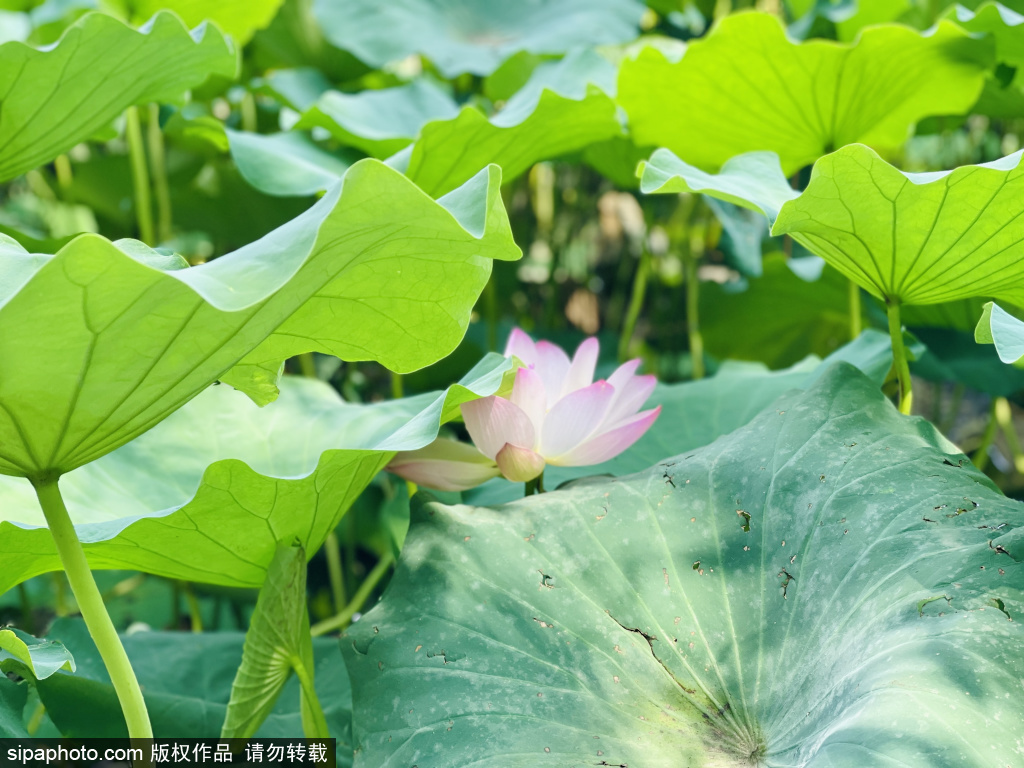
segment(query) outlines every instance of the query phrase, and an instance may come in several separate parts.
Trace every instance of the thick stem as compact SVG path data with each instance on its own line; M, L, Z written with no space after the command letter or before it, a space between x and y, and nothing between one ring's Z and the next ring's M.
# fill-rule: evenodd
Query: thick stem
M848 282L849 290L849 311L850 333L851 340L857 339L862 331L862 309L860 287L850 279Z
M899 385L899 412L910 415L912 404L912 386L906 349L903 342L902 326L898 301L890 298L887 303L888 322L894 359L894 365Z
M156 203L157 214L156 235L157 241L164 242L170 239L172 232L172 210L169 185L166 168L166 162L163 135L160 128L159 111L159 104L151 103L149 111L149 119L147 129L147 139Z
M703 338L700 330L699 317L699 284L697 272L698 263L698 257L692 253L687 252L683 257L685 273L686 295L687 328L692 364L692 377L695 381L705 376Z
M301 693L312 717L313 722L308 730L304 728L305 736L312 739L325 739L330 737L329 729L327 725L325 716L319 699L316 693L312 677L300 659L292 657L292 666L300 683Z
M130 738L152 738L153 734L144 700L136 677L120 639L106 609L58 487L57 480L53 479L33 481L38 499L83 618L101 656L121 705Z
M402 375L391 371L391 394L393 399L401 399L404 395L403 379Z
M388 551L379 561L360 586L347 606L335 616L313 625L311 629L311 636L317 637L333 631L342 629L348 625L356 612L360 611L378 584L394 563L394 555Z
M645 249L640 255L635 278L620 337L618 355L620 362L625 362L630 354L631 344L637 322L644 303L650 269L650 256Z
M332 530L325 539L324 547L328 568L329 579L335 612L340 613L346 605L346 599L340 544L337 534Z
M135 208L140 240L151 246L155 244L151 197L150 182L137 107L133 106L126 109L126 136L128 144L134 191Z

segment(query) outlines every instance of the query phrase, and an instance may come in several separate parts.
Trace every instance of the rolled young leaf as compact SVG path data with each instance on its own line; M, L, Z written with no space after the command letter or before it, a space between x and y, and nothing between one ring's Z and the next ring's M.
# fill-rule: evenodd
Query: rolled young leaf
M407 372L431 363L453 350L465 333L472 307L489 277L492 258L519 258L500 197L500 171L492 166L436 202L399 173L372 159L352 165L343 180L308 211L253 244L192 269L130 241L110 242L96 235L82 235L52 257L30 255L12 243L0 244L0 272L13 276L0 284L0 355L11 374L0 379L0 474L38 476L64 473L104 455L155 425L217 379L225 380L265 403L276 397L275 375L284 358L315 350L352 360L377 360L394 371Z
M1019 367L1024 367L1024 322L1011 315L993 302L989 302L984 305L983 312L975 330L975 341L981 344L994 344L1001 361Z
M203 83L211 74L234 78L238 54L217 28L203 24L190 32L174 14L161 11L138 31L103 13L89 13L68 29L56 44L39 50L15 41L0 46L0 181L8 180L46 162L99 132L130 106L150 102L178 101L187 90Z
M74 672L76 668L75 660L66 647L58 641L50 640L40 640L11 629L2 629L0 633L0 670L6 673L16 672L22 676L30 675L37 680L45 679L62 669Z
M785 394L746 426L704 448L689 450L636 475L618 479L594 478L493 509L428 503L415 515L397 570L381 601L341 638L353 686L356 765L410 764L428 754L434 767L495 766L635 765L649 767L898 765L975 768L1021 763L1024 698L1021 691L1024 595L1024 505L1005 497L926 421L901 417L872 382L847 365L832 367L809 391Z

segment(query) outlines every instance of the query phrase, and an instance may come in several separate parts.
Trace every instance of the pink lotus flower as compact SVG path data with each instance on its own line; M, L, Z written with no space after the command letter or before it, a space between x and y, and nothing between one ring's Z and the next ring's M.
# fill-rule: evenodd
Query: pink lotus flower
M398 455L388 469L425 486L446 490L466 489L498 474L517 482L528 482L540 476L547 464L562 466L587 466L604 462L624 451L643 435L660 413L660 407L638 412L656 385L655 376L635 376L640 360L632 360L620 366L607 380L593 381L599 348L597 338L588 338L578 347L572 361L560 347L545 341L535 342L519 328L513 330L505 352L525 364L517 370L510 397L490 396L460 406L466 426L479 452L475 453L441 439L422 450Z

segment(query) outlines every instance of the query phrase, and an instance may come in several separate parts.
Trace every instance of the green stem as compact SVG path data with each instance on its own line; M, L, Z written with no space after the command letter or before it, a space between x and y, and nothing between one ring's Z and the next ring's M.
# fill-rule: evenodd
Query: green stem
M258 132L258 127L257 106L255 98L251 91L246 91L242 98L240 105L241 121L241 127L244 132Z
M72 169L69 158L66 154L60 154L54 160L54 167L58 184L61 189L64 196L67 197L67 191L71 186L73 182L73 176Z
M483 298L484 300L484 307L487 325L487 347L488 351L498 351L498 318L499 314L498 307L496 283L497 281L492 267L492 272L485 286Z
M998 398L993 398L991 406L988 420L979 445L971 458L972 464L980 471L984 471L988 464L989 460L989 455L988 451L992 444L998 427L997 410L997 404Z
M308 352L297 356L300 371L302 376L314 379L318 378L317 375L314 353Z
M56 477L33 481L40 505L85 623L105 665L121 705L130 738L152 738L153 734L144 700L136 677L120 639L106 609L60 492Z
M630 354L631 344L637 322L644 303L650 269L650 256L645 249L640 255L636 273L619 341L618 357L620 362L625 362Z
M194 633L203 633L203 623L201 609L197 598L190 584L186 582L182 582L182 588L189 614L191 631Z
M906 350L903 341L902 325L900 317L900 309L898 301L890 298L887 302L888 323L894 359L894 365L899 385L899 411L904 414L910 415L912 404L912 386Z
M20 601L20 607L22 615L23 628L28 634L35 635L35 631L32 607L27 587L24 582L18 584L18 589Z
M535 494L545 493L543 481L543 472L532 480L528 481L524 484L524 498Z
M403 380L402 375L391 371L391 394L393 399L401 399L404 393Z
M851 340L857 339L860 335L862 331L862 309L860 287L850 279L848 282L849 292L849 308L850 336Z
M151 246L155 243L152 210L150 183L137 106L131 106L126 111L126 136L128 144L134 191L135 208L140 240Z
M389 550L379 561L354 594L352 599L344 609L335 616L313 625L311 629L311 636L317 637L333 631L342 629L348 625L356 612L360 611L376 587L394 563L395 559L393 554Z
M699 317L699 283L697 273L698 260L693 254L688 252L683 257L685 271L687 327L692 364L692 377L695 381L705 376L703 338L700 330Z
M147 141L156 201L157 218L156 231L157 242L164 242L170 239L172 232L172 209L169 185L166 168L166 160L163 136L160 126L159 113L159 104L151 103L149 110L149 119L147 129Z
M1013 460L1014 466L1018 473L1024 473L1024 452L1014 426L1012 411L1008 400L1004 397L996 397L993 406L995 418L1004 435Z
M341 612L344 608L346 600L339 538L333 529L328 535L324 544L325 553L327 561L329 578L335 612Z
M63 572L51 572L52 583L55 596L55 612L58 617L67 616L70 612L67 602L65 583L65 577Z
M30 737L34 737L42 723L44 715L46 714L46 709L42 701L39 701L36 706L26 726L26 731Z
M291 657L292 666L300 682L301 694L310 713L313 721L308 729L304 725L304 734L307 738L316 739L323 739L331 737L329 731L321 704L316 692L313 680L305 666L299 658Z

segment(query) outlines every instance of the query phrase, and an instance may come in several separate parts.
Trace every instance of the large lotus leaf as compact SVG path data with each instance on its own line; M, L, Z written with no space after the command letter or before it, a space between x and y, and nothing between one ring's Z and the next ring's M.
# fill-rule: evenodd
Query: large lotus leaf
M142 687L157 738L209 738L219 733L226 713L233 680L242 658L244 634L240 632L187 633L145 631L123 636L122 642ZM108 673L81 619L58 619L47 634L73 648L80 665L75 675L57 674L40 684L37 688L55 725L67 736L125 738L127 731ZM339 765L351 765L351 693L344 665L336 640L314 639L313 644L318 688L332 737L337 738ZM297 680L291 680L256 736L267 738L294 738L302 732Z
M489 163L501 165L506 182L516 177L538 161L580 150L590 145L623 134L614 102L615 66L592 50L572 53L561 61L541 64L534 71L526 85L506 102L505 106L490 119L477 109L466 106L454 119L427 123L407 154L406 174L431 195L443 194L456 187Z
M310 556L395 451L421 448L435 439L440 424L458 416L460 403L497 392L510 362L493 354L449 390L366 406L345 404L327 384L286 376L280 398L270 409L260 410L243 395L223 386L210 388L145 435L62 478L60 486L91 567L135 569L181 579L234 586L260 586L279 542L300 541ZM0 477L0 593L35 575L62 567L31 485L22 478Z
M809 184L802 194L790 189L773 153L753 152L726 163L719 175L708 174L687 164L665 150L656 151L642 172L641 189L645 192L701 192L762 211L772 222L772 235L787 234L878 298L908 304L934 304L978 296L1003 298L1017 305L1024 304L1024 221L1020 220L1018 199L1024 186L1024 173L1019 152L990 163L931 173L902 173L863 145L850 145L817 161Z
M52 257L30 256L12 244L0 249L0 272L11 271L14 278L0 282L0 358L14 375L0 379L0 473L30 476L69 470L93 460L144 432L219 377L252 393L266 403L275 396L274 373L284 358L317 349L350 360L375 359L402 373L431 363L453 350L464 334L472 307L489 276L492 258L518 258L500 196L500 171L493 166L436 202L397 172L372 159L353 164L341 183L303 214L248 247L190 269L133 243L112 243L98 236L81 236Z
M842 361L856 366L879 386L883 383L892 363L891 343L887 334L869 329L822 361L812 355L787 369L772 371L760 363L725 360L713 376L702 380L674 384L658 384L644 407L662 406L662 413L651 428L632 446L615 458L595 466L573 467L547 466L544 476L546 488L554 488L567 481L598 474L619 475L643 470L677 451L699 448L743 426L780 395L790 390L808 388L834 363ZM497 479L464 493L463 500L474 505L491 505L513 500L522 496L524 486Z
M303 114L295 128L300 129L323 127L338 141L344 145L355 147L372 156L386 158L408 146L426 123L435 120L447 120L455 117L460 110L451 96L430 80L419 79L398 87L348 94L333 90L325 91Z
M871 765L964 768L1021 764L1024 708L1022 641L1024 506L1005 497L926 421L901 417L873 383L849 366L835 366L808 391L787 394L734 434L623 479L596 479L492 509L429 503L416 513L397 571L381 602L348 631L342 642L352 683L357 765L534 766L582 765L855 768Z
M630 41L637 35L644 5L633 0L557 0L545 2L496 3L491 0L399 0L383 3L376 0L352 0L343 4L329 0L314 0L314 11L328 40L337 46L354 54L368 64L379 67L415 53L426 55L446 78L465 73L488 75L503 62L520 51L538 54L562 54L575 48Z
M37 50L19 42L0 44L0 181L7 180L50 160L98 132L131 105L149 102L173 101L214 74L234 78L237 53L216 28L201 25L191 32L171 13L159 13L138 31L105 14L89 13L68 29L56 45Z
M256 31L268 26L284 0L130 0L129 4L137 21L143 21L162 9L173 11L191 27L207 20L214 22L220 29L232 36L236 43L240 46L248 42Z
M628 114L635 143L665 147L704 170L718 170L729 158L749 151L768 150L778 153L787 176L836 148L858 141L884 150L902 145L915 122L928 115L964 114L978 98L992 54L991 40L974 38L952 23L942 22L927 35L897 24L866 28L854 45L828 41L790 42L778 18L767 14L741 13L723 18L706 38L692 44L677 62L650 46L620 66L619 101Z
M320 147L304 133L291 131L267 135L226 129L225 133L228 140L231 154L240 173L253 187L266 194L277 196L305 196L314 194L331 186L342 177L351 163L349 158L341 157Z

